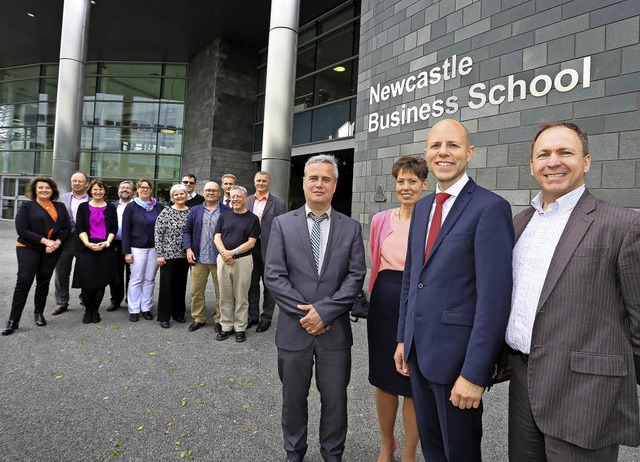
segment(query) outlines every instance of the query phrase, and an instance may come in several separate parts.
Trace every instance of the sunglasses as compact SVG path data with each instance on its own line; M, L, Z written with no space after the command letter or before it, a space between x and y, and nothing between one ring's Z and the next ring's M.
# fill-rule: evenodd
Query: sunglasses
M188 185L193 185L196 183L193 181L182 181L183 184Z

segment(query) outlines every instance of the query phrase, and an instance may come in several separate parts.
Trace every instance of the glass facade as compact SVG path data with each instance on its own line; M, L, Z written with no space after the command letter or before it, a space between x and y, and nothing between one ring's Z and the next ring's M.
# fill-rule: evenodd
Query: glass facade
M349 2L299 29L294 107L293 146L297 145L353 136L354 132L357 84L360 2ZM258 152L262 150L262 137L266 74L266 61L267 49L261 53L261 64L258 69L258 90L254 145L254 151Z
M184 108L187 80L187 65L158 63L90 63L86 66L81 136L80 170L87 172L92 177L103 177L108 184L115 185L124 179L153 178L159 194L179 180L184 126ZM41 64L28 66L0 69L0 175L7 177L6 190L12 190L10 176L34 176L38 174L50 175L52 170L53 138L55 119L58 64ZM4 206L10 195L3 190L3 217L7 219L14 207ZM113 187L110 192L114 197L115 191Z

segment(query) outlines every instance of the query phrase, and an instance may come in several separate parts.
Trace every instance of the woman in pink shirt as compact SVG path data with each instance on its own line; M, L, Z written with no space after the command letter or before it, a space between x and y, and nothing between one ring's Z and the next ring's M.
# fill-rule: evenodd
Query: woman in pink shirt
M403 412L405 443L402 458L403 462L414 461L419 437L409 378L397 373L393 357L397 344L396 338L398 321L401 286L408 240L409 226L414 206L427 186L428 167L424 159L411 156L403 156L392 166L392 173L396 180L396 193L400 206L377 214L373 217L370 234L370 253L372 262L369 289L371 296L367 325L369 352L369 381L374 386L377 412L382 438L382 445L378 462L391 461L397 445L394 435L395 420L399 404L399 395L404 397Z

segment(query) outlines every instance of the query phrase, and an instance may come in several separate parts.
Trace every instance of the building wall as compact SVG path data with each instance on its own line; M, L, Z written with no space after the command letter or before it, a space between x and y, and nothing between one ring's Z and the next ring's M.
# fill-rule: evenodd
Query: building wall
M234 173L238 178L238 183L251 189L253 185L253 177L258 168L251 162L251 153L253 149L253 123L255 119L255 112L257 81L256 70L258 56L256 52L216 38L189 63L189 80L186 101L185 128L182 171L194 173L198 179L197 189L201 190L205 182L211 180L219 182L223 173Z
M397 205L391 166L401 154L422 155L428 130L437 121L449 117L461 120L469 130L476 152L468 173L480 184L505 197L512 206L514 213L524 208L538 191L529 169L530 143L539 122L545 119L573 120L588 131L593 164L585 182L596 196L626 207L640 209L640 116L638 109L640 90L640 5L639 1L479 0L362 0L362 5L353 197L353 217L363 223L366 238L371 217L377 212ZM507 86L510 74L529 85L536 77L539 91L544 89L544 74L552 80L563 71L560 88L568 89L576 72L580 80L570 91L551 90L545 96L533 97L528 87L526 98L472 109L468 103L479 105L480 99L470 97L469 90L475 84L484 83L488 89L500 84ZM371 114L376 113L379 117L428 103L432 112L427 119L372 131ZM394 96L391 88L387 99L383 99L377 85L396 85L411 76L417 77L421 71L430 71L440 66L442 77L439 82ZM466 75L450 73L445 80L443 66L455 54L459 61L468 56L473 64L464 68ZM377 187L385 189L386 202L375 202ZM433 104L439 101L444 113L438 117ZM584 75L583 67L588 56L590 77ZM430 192L435 189L435 179L430 175ZM448 98L456 98L451 106L447 104Z

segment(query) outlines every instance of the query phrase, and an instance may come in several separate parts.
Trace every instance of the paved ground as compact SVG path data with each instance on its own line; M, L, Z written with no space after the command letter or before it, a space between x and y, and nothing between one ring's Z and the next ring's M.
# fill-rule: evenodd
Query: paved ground
M232 338L224 342L215 341L211 324L194 333L187 332L187 325L172 324L170 330L161 329L156 321L129 322L126 309L103 314L103 323L88 325L81 324L82 312L74 289L72 310L56 318L50 315L54 302L51 293L45 315L49 325L39 329L33 322L31 301L27 306L19 330L11 337L0 337L0 461L171 461L184 460L207 461L279 461L284 459L280 426L280 385L277 377L273 328L261 335L250 330L245 344L236 344ZM378 436L372 389L367 381L366 331L364 323L358 323L354 328L353 368L349 394L349 430L344 461L367 462L377 460ZM506 461L506 385L499 385L485 395L485 431L482 457L487 461ZM13 222L0 222L0 266L3 270L0 282L0 321L3 327L8 317L16 270ZM316 389L311 389L308 462L321 462L317 443L319 399ZM640 461L640 450L627 448L621 452L620 461ZM206 300L214 300L212 291ZM397 430L400 445L402 432Z

